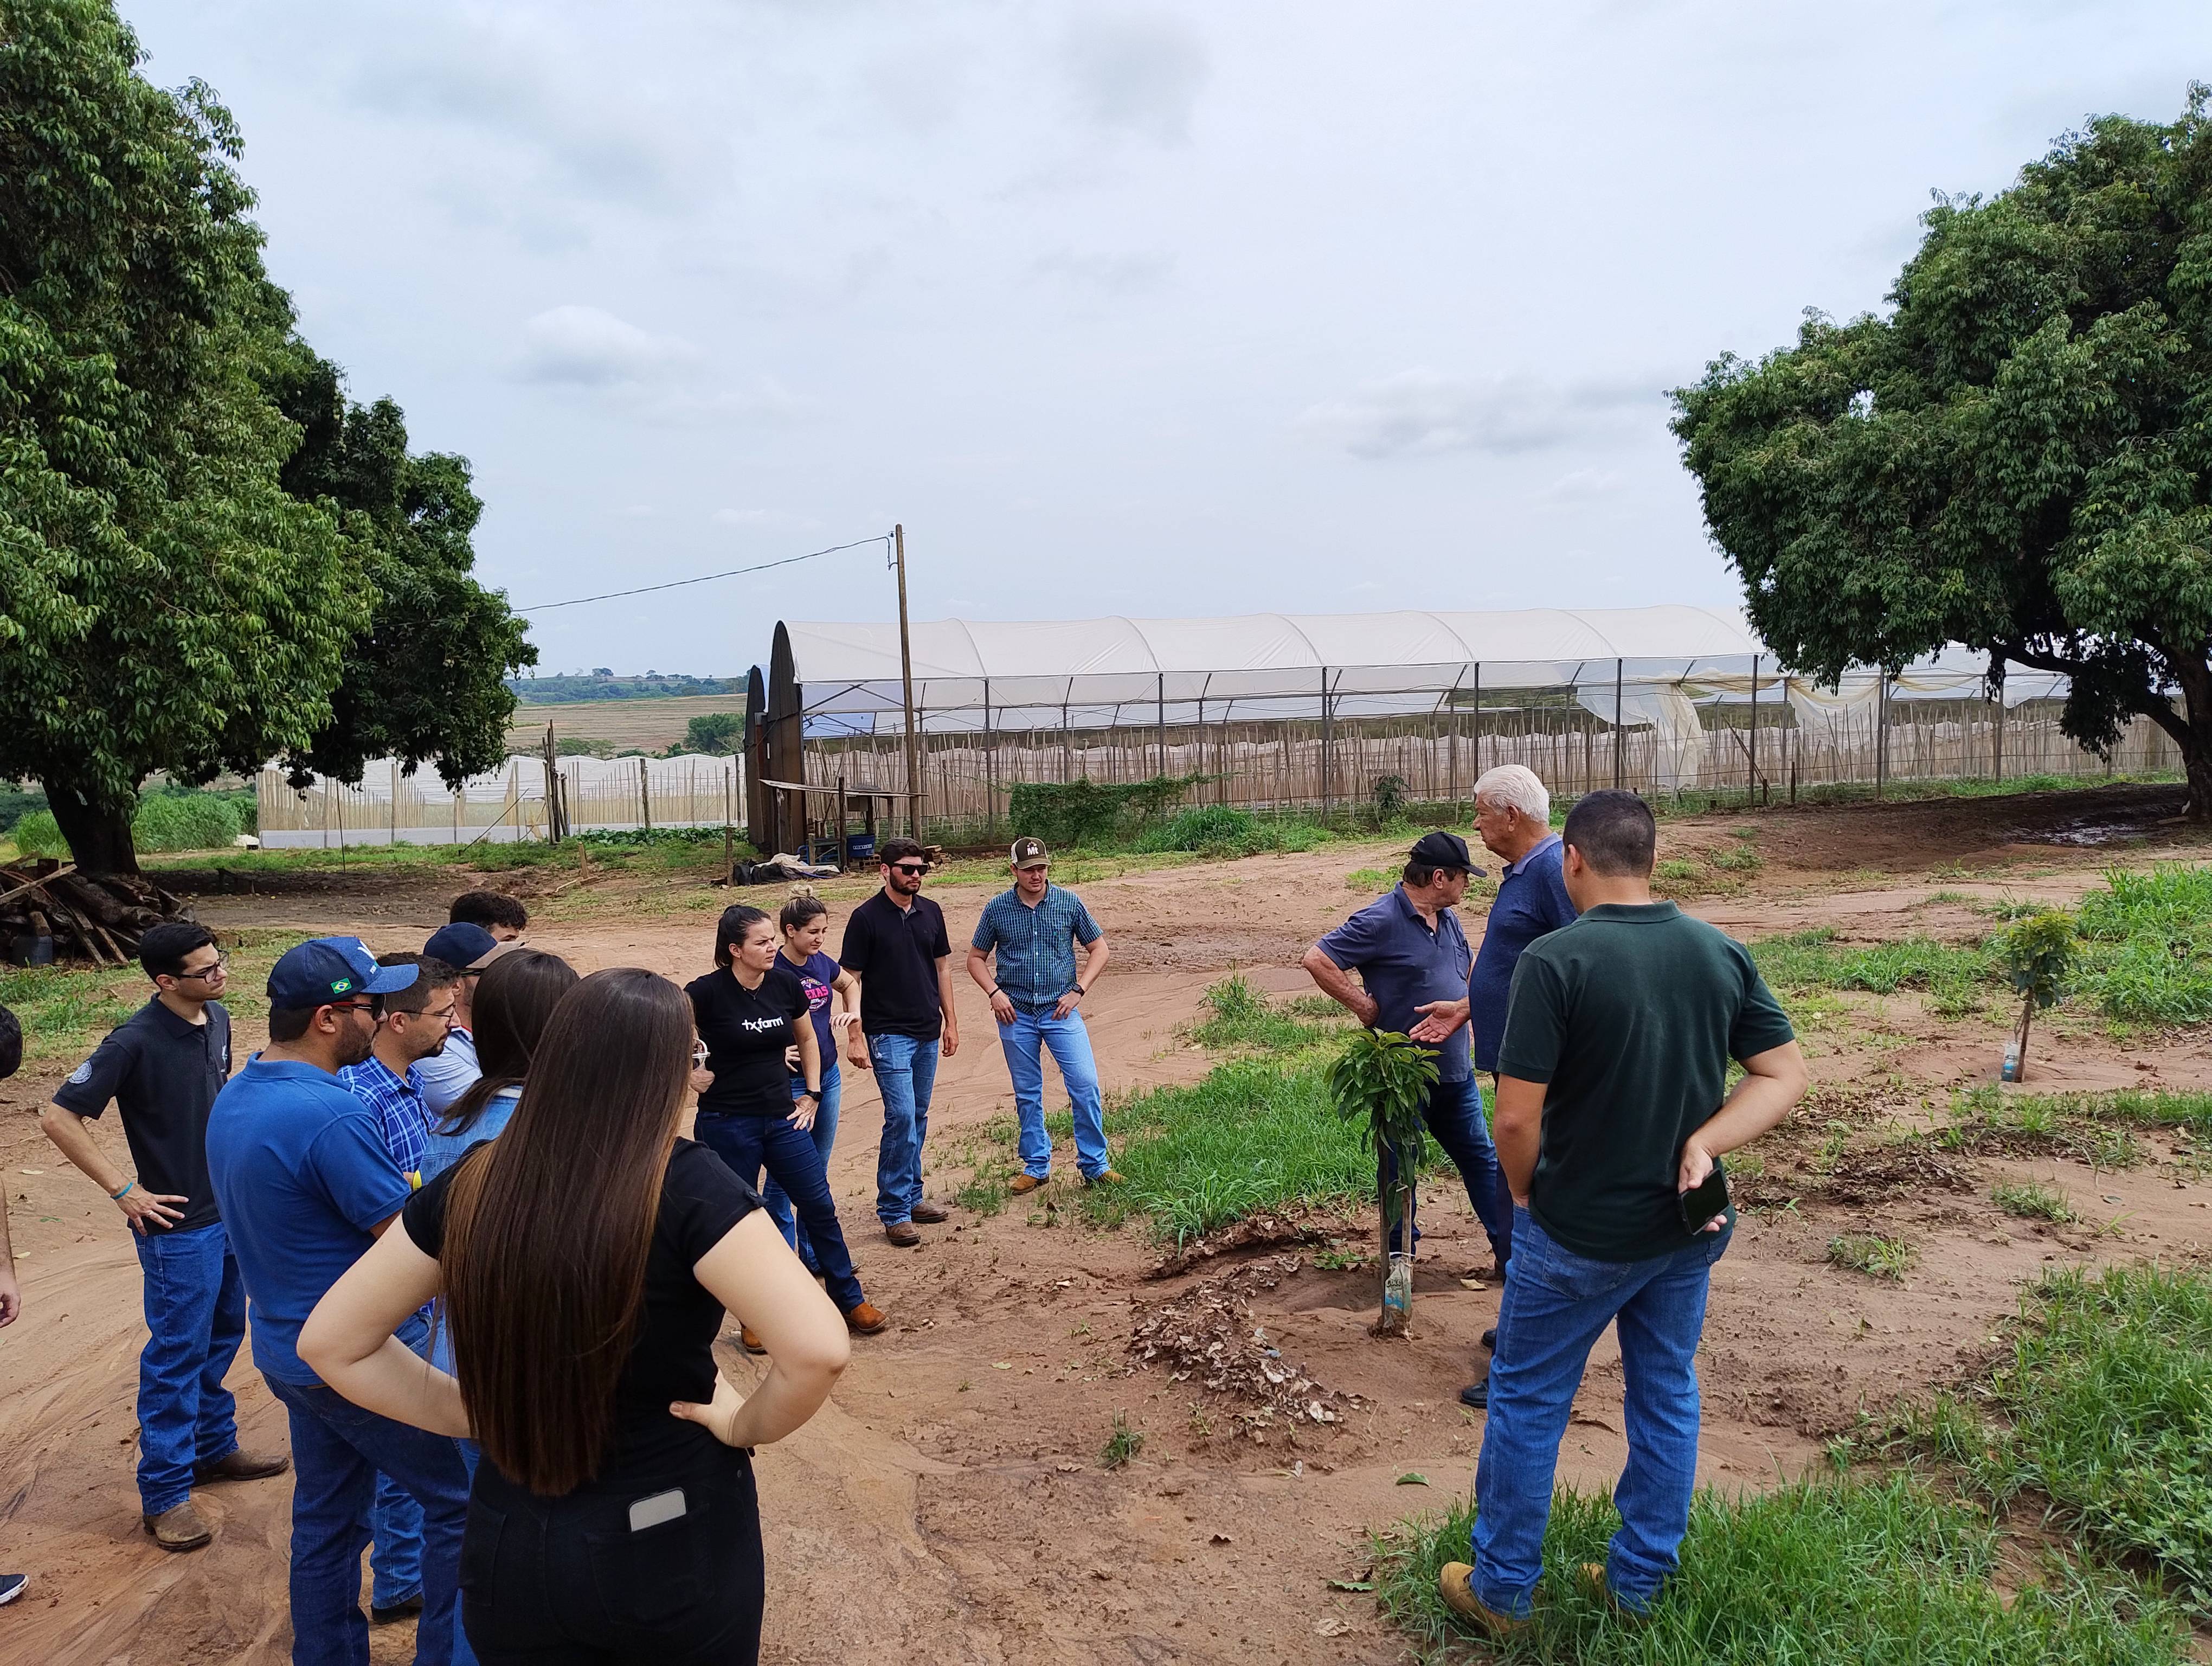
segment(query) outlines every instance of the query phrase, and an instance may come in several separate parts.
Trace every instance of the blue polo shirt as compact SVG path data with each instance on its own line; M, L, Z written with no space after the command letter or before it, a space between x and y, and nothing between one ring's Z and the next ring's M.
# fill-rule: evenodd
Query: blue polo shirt
M1386 897L1356 913L1319 940L1318 948L1340 968L1358 970L1367 993L1378 1005L1377 1029L1404 1033L1420 1020L1414 1008L1435 1001L1458 1001L1466 994L1472 956L1455 910L1440 909L1433 931L1406 896L1402 884ZM1441 1081L1461 1082L1470 1075L1469 1053L1465 1025L1434 1051Z
M1505 1028L1514 972L1523 951L1539 938L1573 922L1578 916L1563 884L1563 842L1553 833L1516 862L1504 866L1487 919L1485 935L1468 988L1476 1068L1495 1073Z
M1034 908L1024 903L1015 888L993 897L981 912L971 942L974 949L998 952L994 975L1000 988L1018 1007L1030 1010L1051 1006L1078 982L1077 943L1087 947L1103 934L1082 902L1071 891L1050 885Z
M410 1189L386 1149L376 1113L326 1073L303 1061L266 1061L257 1055L228 1083L213 1106L207 1130L207 1156L212 1183L249 1299L254 1362L267 1376L301 1385L319 1380L296 1356L298 1332L324 1292L374 1243L374 1225L398 1213Z

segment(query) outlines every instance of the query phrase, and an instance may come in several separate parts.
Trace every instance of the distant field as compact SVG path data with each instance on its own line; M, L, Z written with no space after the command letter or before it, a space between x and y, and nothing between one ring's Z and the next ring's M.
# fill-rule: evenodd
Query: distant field
M683 739L688 721L694 716L743 710L743 693L651 698L631 701L592 701L519 706L508 732L508 745L514 750L533 751L540 742L547 723L552 723L556 739L569 737L610 743L617 749L631 747L659 750Z

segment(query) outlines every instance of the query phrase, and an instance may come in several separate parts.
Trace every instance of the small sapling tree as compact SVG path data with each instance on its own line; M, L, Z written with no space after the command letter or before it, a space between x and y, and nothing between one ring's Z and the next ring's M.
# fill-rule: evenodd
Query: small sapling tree
M2079 941L2072 915L2060 910L2045 910L2022 919L2000 934L1994 945L1998 962L2023 1003L2002 1071L2004 1079L2016 1081L2024 1078L2026 1054L2033 1012L2054 1005L2063 994L2075 966Z
M1409 1231L1404 1256L1393 1256L1389 1248L1393 1228L1410 1216L1413 1188L1425 1144L1422 1106L1438 1074L1434 1055L1399 1032L1361 1030L1328 1067L1327 1080L1331 1099L1340 1118L1358 1124L1363 1143L1377 1155L1384 1282L1377 1335L1401 1335L1410 1319L1412 1243Z

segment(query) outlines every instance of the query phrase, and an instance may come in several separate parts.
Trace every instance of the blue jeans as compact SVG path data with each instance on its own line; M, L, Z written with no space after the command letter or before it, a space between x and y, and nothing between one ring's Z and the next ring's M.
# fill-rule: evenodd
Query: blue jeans
M1623 1524L1611 1541L1606 1577L1615 1598L1632 1610L1646 1610L1676 1565L1694 1487L1700 1405L1694 1362L1706 1308L1711 1267L1725 1252L1731 1233L1723 1231L1676 1252L1633 1262L1596 1262L1565 1250L1521 1209L1516 1218L1516 1253L1509 1265L1489 1384L1489 1406L1475 1484L1478 1515L1471 1534L1474 1592L1497 1613L1527 1615L1540 1573L1559 1450L1590 1349L1608 1323L1617 1322L1623 1364L1627 1461L1613 1496Z
M757 1185L764 1165L793 1201L817 1254L830 1295L841 1310L848 1312L865 1299L841 1230L820 1154L809 1132L799 1129L782 1116L705 1113L696 1117L695 1137L714 1151L741 1180Z
M1430 1133L1459 1170L1474 1209L1484 1226L1497 1260L1502 1266L1510 1262L1515 1213L1485 1116L1480 1083L1472 1076L1461 1081L1433 1084L1422 1114ZM1395 1181L1397 1165L1395 1149L1385 1146L1380 1156L1381 1183L1386 1194ZM1396 1252L1403 1248L1403 1225L1393 1228L1390 1248ZM1413 1236L1419 1237L1417 1224Z
M389 1608L421 1592L423 1511L419 1503L388 1475L378 1474L371 1512L371 1540L372 1607ZM398 1334L416 1353L427 1355L428 1332L416 1335L416 1322L411 1320Z
M811 1136L825 1167L834 1148L842 1100L842 1075L834 1055L823 1059L820 1095ZM811 1274L820 1271L811 1242L802 1225L796 1221L789 1197L778 1183L771 1178L762 1196L769 1216ZM804 1092L803 1079L794 1076L791 1084L794 1104Z
M241 1280L222 1223L186 1231L156 1231L133 1238L143 1274L143 1308L149 1336L141 1356L137 1409L141 1428L137 1481L143 1514L155 1516L187 1501L196 1465L220 1461L238 1447L234 1398L223 1383L246 1330L246 1304Z
M1018 1155L1026 1172L1042 1181L1049 1176L1051 1147L1044 1120L1042 1051L1048 1047L1070 1096L1078 1167L1085 1178L1094 1177L1109 1166L1098 1076L1086 1028L1079 1011L1058 1018L1049 1006L1026 1011L1017 1006L1014 1024L997 1027L1015 1093L1019 1130Z
M939 1040L887 1034L865 1037L884 1106L884 1125L879 1147L877 1210L880 1220L886 1225L910 1220L913 1207L922 1200L921 1152L927 1133L927 1116L939 1055Z
M380 1472L393 1478L421 1504L423 1511L422 1590L424 1607L416 1632L416 1666L474 1666L475 1659L459 1624L457 1595L459 1554L467 1504L467 1485L456 1440L379 1416L350 1402L323 1383L297 1384L264 1376L288 1411L295 1471L289 1584L294 1666L368 1666L370 1657L367 1619L360 1607L359 1557L369 1537L368 1522L375 1477Z

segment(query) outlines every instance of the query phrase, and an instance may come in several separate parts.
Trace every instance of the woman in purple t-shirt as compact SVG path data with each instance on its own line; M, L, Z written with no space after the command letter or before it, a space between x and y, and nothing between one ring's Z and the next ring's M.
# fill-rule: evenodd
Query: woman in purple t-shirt
M797 976L805 994L820 1051L821 1091L812 1134L826 1168L838 1128L842 1087L838 1061L850 1027L858 1018L859 981L823 951L830 923L827 905L809 892L794 894L778 913L783 964ZM784 1190L771 1179L763 1195L769 1216L811 1272L817 1270L813 1250ZM791 1079L794 1100L804 1090L804 1083L796 1073Z

